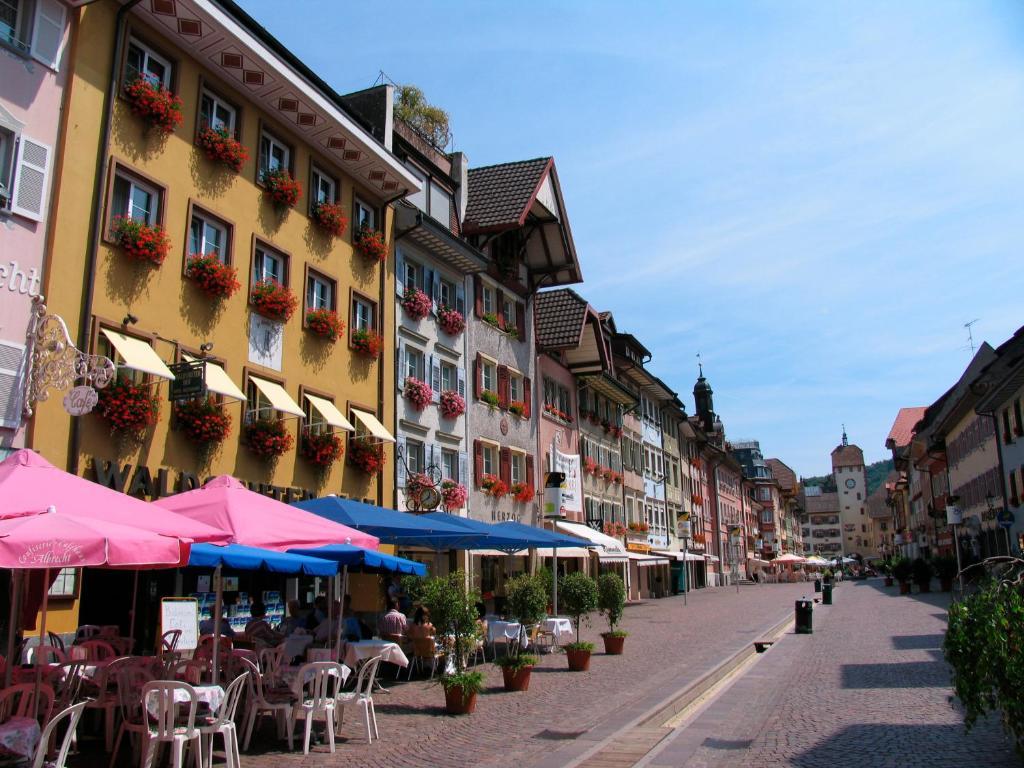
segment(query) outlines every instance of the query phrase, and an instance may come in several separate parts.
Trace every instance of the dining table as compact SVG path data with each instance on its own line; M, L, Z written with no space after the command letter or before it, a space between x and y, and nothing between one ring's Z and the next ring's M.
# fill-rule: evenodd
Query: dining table
M503 643L508 645L517 644L523 641L523 627L519 622L500 620L495 620L487 623L487 638L489 643L493 646L496 642ZM527 643L523 642L524 648Z
M36 719L28 717L10 717L0 725L0 758L31 759L35 754L41 735L41 729L39 723Z
M197 708L212 713L216 713L224 700L225 691L222 686L215 684L192 685L196 694ZM189 701L189 697L187 691L183 689L174 689L173 695L175 703L185 703ZM146 703L148 713L155 718L158 714L158 709L155 705L155 697L151 697Z
M561 646L564 640L573 641L574 633L571 620L565 617L549 617L541 622L541 626L543 630L551 635L556 646Z
M369 640L352 641L345 643L345 650L344 663L352 669L356 669L358 665L376 656L381 656L383 661L402 667L408 667L409 659L399 645L392 641L377 639L367 639Z

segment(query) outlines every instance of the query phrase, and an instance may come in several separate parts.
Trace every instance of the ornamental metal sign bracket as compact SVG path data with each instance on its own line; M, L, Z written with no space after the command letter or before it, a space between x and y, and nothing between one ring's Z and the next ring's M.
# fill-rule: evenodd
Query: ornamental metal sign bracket
M430 512L440 507L449 513L453 511L444 506L441 490L442 472L440 468L434 464L427 465L422 472L411 472L401 447L396 448L396 461L401 462L405 471L406 483L403 488L406 508L409 512L416 513Z
M23 412L26 419L34 414L33 403L48 400L51 387L65 392L75 386L75 382L83 380L85 390L102 389L112 381L116 373L116 366L112 360L104 356L89 354L78 349L71 340L65 322L59 315L48 313L42 297L38 295L33 298L32 312L27 337L27 368L24 387L25 397ZM85 397L86 393L82 392L79 397Z

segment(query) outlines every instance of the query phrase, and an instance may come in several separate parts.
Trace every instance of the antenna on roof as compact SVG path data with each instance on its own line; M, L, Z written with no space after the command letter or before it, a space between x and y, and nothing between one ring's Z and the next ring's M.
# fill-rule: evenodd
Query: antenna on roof
M973 358L976 350L975 345L973 338L972 326L981 320L977 318L973 320L965 323L963 327L967 329L970 350Z
M702 357L699 351L695 354L698 362L699 373L700 377L703 377L702 362Z

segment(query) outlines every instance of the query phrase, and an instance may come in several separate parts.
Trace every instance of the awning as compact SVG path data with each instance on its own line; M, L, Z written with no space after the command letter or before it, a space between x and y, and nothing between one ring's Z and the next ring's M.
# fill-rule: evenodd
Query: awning
M338 544L314 548L298 548L289 550L290 553L328 560L361 572L381 572L400 573L427 576L426 564L404 558L347 544Z
M587 558L592 550L578 547L561 547L554 550L551 548L538 548L537 553L538 557L547 558L551 558L556 555L560 559Z
M385 442L395 442L395 438L390 433L373 414L357 409L353 408L353 413L355 417L370 433L374 437Z
M767 561L748 555L747 559L753 566L760 567L765 567L771 564Z
M558 547L560 557L562 548L576 547L585 549L589 541L575 536L567 536L563 534L516 521L505 521L496 525L499 530L513 532L512 536L517 534L538 542L542 542L548 546Z
M109 329L103 328L101 330L123 359L125 367L173 381L175 377L166 364L160 358L149 344Z
M295 574L299 573L315 576L332 576L338 573L338 563L328 560L296 554L280 552L236 544L222 546L200 543L192 545L188 565L192 567L205 567L212 568L220 566L235 570L265 570L278 573Z
M270 401L271 405L276 411L301 417L305 415L302 409L279 384L250 374L249 379L258 390Z
M611 553L594 550L600 563L622 564L628 562L629 559L625 553Z
M206 360L205 367L204 380L207 388L210 392L234 399L243 401L247 399L244 393L233 381L219 364ZM183 359L189 362L193 362L197 359L186 354L182 354Z
M624 556L625 550L622 542L619 540L594 529L586 525L564 521L556 521L556 527L569 534L589 541L604 548L607 552L617 552Z
M524 555L528 554L528 548L550 543L541 536L530 536L514 533L506 529L499 528L498 525L442 512L432 512L420 516L425 519L437 520L447 525L453 525L465 529L470 533L476 533L487 538L480 540L480 546L506 554L518 553Z
M704 556L703 556L705 560L712 562L719 562L719 558L717 556L705 554Z
M384 544L395 544L405 546L419 546L437 550L472 548L479 545L486 546L486 537L463 528L432 519L336 496L294 502L293 506L324 518L375 536Z
M354 427L350 423L331 401L309 394L304 394L305 398L322 417L329 426L346 431L354 431Z
M659 556L671 558L678 561L699 562L704 562L704 558L702 555L692 552L658 551L652 551L652 554Z
M628 552L628 560L636 563L638 567L660 566L669 564L669 558L659 557L633 552Z

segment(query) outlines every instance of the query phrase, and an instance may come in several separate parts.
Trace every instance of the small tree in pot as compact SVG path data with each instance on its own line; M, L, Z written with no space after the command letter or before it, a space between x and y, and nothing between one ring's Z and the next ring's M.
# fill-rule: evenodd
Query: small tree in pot
M932 565L936 575L940 581L941 588L943 592L948 592L952 590L952 583L958 572L957 563L955 556L944 555L933 558Z
M900 557L895 559L892 568L893 575L900 585L900 594L910 594L910 581L913 571L911 563L908 559Z
M894 581L892 567L893 569L894 558L890 557L883 560L880 565L880 569L884 575L884 583L887 588L893 586Z
M608 632L602 633L605 647L605 653L611 655L622 655L624 646L624 641L629 632L616 628L623 616L626 594L625 586L621 577L615 573L607 573L600 576L597 581L598 595L598 609L606 618L609 628Z
M580 641L580 624L583 620L589 623L589 614L598 608L598 589L594 580L582 572L575 572L559 578L558 593L561 608L572 618L576 633L576 641L564 646L568 659L568 663L570 671L585 671L589 669L590 656L593 649L593 643Z
M918 586L920 593L926 593L930 592L930 584L933 573L931 565L928 561L918 556L911 565L914 583Z
M535 575L522 574L509 580L506 585L507 600L506 605L509 612L524 627L537 624L544 619L546 614L547 600L543 581ZM510 691L524 691L528 689L532 670L537 661L535 656L520 653L517 644L514 653L505 655L495 663L502 669L505 690Z
M468 714L474 712L477 694L483 689L483 672L467 670L467 660L478 636L477 612L476 605L480 600L480 594L474 589L467 589L465 572L460 570L442 577L429 578L422 584L421 601L428 610L439 635L449 636L448 652L455 672L443 674L440 682L445 691L446 709L449 714Z

